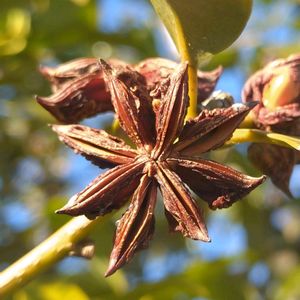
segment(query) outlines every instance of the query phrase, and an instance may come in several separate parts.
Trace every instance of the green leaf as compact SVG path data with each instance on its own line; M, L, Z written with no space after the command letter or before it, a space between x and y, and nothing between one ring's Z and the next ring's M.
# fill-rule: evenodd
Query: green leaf
M285 135L276 133L261 131L263 130L251 129L236 129L233 134L232 138L226 143L227 145L240 143L247 142L266 143L273 144L289 148L292 148L296 150L300 151L300 138Z
M191 0L187 1L177 0L150 0L156 11L164 23L173 39L178 49L182 56L184 51L188 51L190 57L195 60L203 57L208 53L216 54L229 46L238 38L245 26L250 15L252 7L252 0Z

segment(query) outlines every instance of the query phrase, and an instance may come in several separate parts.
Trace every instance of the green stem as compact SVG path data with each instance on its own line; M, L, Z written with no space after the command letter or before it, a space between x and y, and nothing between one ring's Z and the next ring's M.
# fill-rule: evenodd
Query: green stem
M188 62L188 85L189 91L188 91L190 103L187 113L186 118L187 120L193 118L197 116L197 103L198 90L197 67L197 62L195 58L191 56L191 52L189 48L188 44L185 38L181 23L177 16L174 14L175 23L177 36L177 43L178 47L181 57L181 62Z
M117 117L116 116L112 124L112 125L111 129L112 127L112 133L115 134L116 134L116 133L120 127L120 123Z
M83 216L73 218L73 219L67 223L43 242L16 262L0 273L0 299L8 295L15 290L21 287L40 273L64 257L67 256L77 243L87 236L96 224L103 222L106 217L104 218L99 217L92 221Z
M242 129L240 128L235 130L232 136L232 138L225 144L228 145L237 144L246 142L265 143L277 145L298 150L300 150L300 140L299 138L271 132L266 132L261 130L255 129Z

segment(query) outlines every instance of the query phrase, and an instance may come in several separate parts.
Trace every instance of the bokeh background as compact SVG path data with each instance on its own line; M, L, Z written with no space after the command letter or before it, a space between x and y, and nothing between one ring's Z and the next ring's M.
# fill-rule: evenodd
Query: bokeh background
M70 196L79 191L102 171L59 143L56 136L47 125L56 121L34 101L34 95L50 95L50 87L37 70L39 65L54 65L79 57L115 57L131 62L137 62L147 57L157 56L178 59L175 49L148 2L143 0L1 0L0 9L0 270L5 268L39 243L67 221L68 217L54 214L54 210L62 206ZM291 190L295 198L288 199L268 181L249 196L227 210L211 212L201 203L204 208L212 243L208 244L183 239L179 234L169 234L161 203L156 209L156 232L148 250L137 254L132 262L110 278L104 278L103 274L107 266L116 221L122 212L117 213L108 221L95 229L91 237L96 242L96 255L90 262L81 258L70 257L53 266L26 286L9 297L14 300L99 299L171 299L182 300L267 299L288 300L300 299L300 169L296 166L291 182ZM215 57L203 68L209 70L221 64L225 69L217 88L231 93L239 102L241 89L248 76L270 60L300 51L300 2L296 0L255 1L252 16L242 36L228 49ZM210 157L252 175L260 175L247 159L247 144L233 148L214 152ZM85 121L84 124L100 128L108 127L114 116L108 113Z

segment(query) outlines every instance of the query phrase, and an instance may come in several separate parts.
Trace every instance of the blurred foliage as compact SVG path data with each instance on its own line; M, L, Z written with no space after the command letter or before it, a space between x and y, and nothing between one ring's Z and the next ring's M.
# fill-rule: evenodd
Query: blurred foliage
M91 1L87 0L1 0L0 7L0 150L0 269L4 268L23 255L66 221L68 217L55 215L53 211L61 206L74 192L78 191L100 171L72 153L59 143L47 124L55 121L50 115L35 103L34 94L45 95L50 93L49 85L36 70L40 64L54 65L81 56L114 57L134 61L166 52L167 39L158 34L160 27L154 14L147 2L140 0ZM121 212L110 221L94 231L91 237L96 242L96 256L90 262L79 258L67 258L12 295L9 299L18 300L95 299L209 299L213 300L236 299L300 299L300 216L299 195L299 170L295 174L291 184L296 199L288 200L269 182L246 198L225 211L210 212L204 207L208 226L213 242L206 244L185 240L177 234L170 235L163 215L161 202L157 207L156 232L149 249L138 254L131 263L110 278L103 277L111 248L114 224ZM300 2L295 0L278 1L258 1L254 2L254 11L246 30L234 46L213 58L206 68L210 69L221 63L226 68L219 87L239 95L241 86L249 74L271 59L286 56L299 50ZM246 146L242 146L215 152L211 157L254 176L259 174L246 158ZM147 13L147 20L136 23L137 13L128 13L136 5L142 6ZM88 121L95 127L103 126L110 116L104 115ZM102 25L112 17L116 17L117 30L108 30ZM118 5L128 2L128 9L118 13ZM108 14L102 14L102 8L109 3L111 10Z

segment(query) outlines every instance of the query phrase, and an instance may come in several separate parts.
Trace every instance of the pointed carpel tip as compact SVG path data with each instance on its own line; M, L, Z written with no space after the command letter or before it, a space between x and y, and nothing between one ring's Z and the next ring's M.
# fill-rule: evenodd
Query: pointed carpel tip
M102 70L107 71L108 71L112 70L111 66L104 60L103 59L99 59L98 62L98 63Z
M44 76L46 77L50 77L52 74L52 69L53 68L49 67L43 65L39 65L38 67L38 71Z
M57 209L59 210L55 210L55 214L64 214L65 213L63 209Z
M44 102L44 101L43 97L41 97L37 95L34 96L34 97L37 102L39 103Z
M260 184L264 182L267 178L267 176L266 175L262 175L262 176L258 178L258 184Z
M76 216L76 214L72 214L70 211L70 207L67 207L67 205L61 208L62 209L55 210L55 214L63 214L72 216Z
M75 208L75 212L74 209L75 203L77 198L77 194L74 194L69 200L62 208L55 211L56 214L65 214L73 216L77 216L78 215ZM60 125L55 125L58 126L62 126Z
M206 229L207 228L201 228L203 229L198 228L197 232L195 232L192 236L190 235L189 237L195 240L198 240L204 242L211 242L211 240Z
M199 239L204 242L210 243L211 242L211 238L209 237L207 232L201 232L200 234L200 238Z
M187 61L185 61L181 63L178 67L178 71L181 73L183 73L187 72L189 64L189 62Z
M115 270L109 269L105 272L104 277L108 278L106 277L108 277L112 275L113 273L114 275Z
M46 125L52 129L52 130L56 132L56 131L55 127L58 125L52 124L48 124Z
M70 130L70 125L66 125L52 124L48 124L49 127L55 132L61 135L68 134Z
M249 101L251 102L247 102L246 105L251 109L255 107L255 106L259 104L259 101Z
M175 82L181 83L186 80L188 79L188 67L189 65L187 61L183 62L182 62L179 64L178 65L172 74L171 79L172 80Z
M118 268L116 265L117 261L118 260L114 259L111 258L109 262L108 268L107 269L104 275L105 277L109 277L110 276L116 272Z
M99 59L98 62L99 65L101 70L102 70L104 75L104 79L110 80L110 78L112 75L113 70L109 64L104 60L103 59Z
M45 106L51 106L51 101L49 101L47 97L43 97L36 95L34 97L35 99L40 105Z
M106 66L107 65L106 61L100 58L98 61L98 64L101 66Z
M48 124L48 125L54 132L59 133L60 133L61 129L60 131L60 127L63 125L52 124Z
M72 208L74 204L73 200L72 199L77 196L75 195L72 197L71 197L69 201L61 208L55 211L56 214L61 214L76 215L71 213L72 212Z

